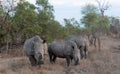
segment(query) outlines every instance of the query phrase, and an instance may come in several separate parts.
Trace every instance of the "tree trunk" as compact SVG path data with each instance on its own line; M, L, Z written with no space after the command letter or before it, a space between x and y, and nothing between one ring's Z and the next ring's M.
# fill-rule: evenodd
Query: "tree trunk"
M9 42L7 40L6 47L6 55L8 53L9 47Z

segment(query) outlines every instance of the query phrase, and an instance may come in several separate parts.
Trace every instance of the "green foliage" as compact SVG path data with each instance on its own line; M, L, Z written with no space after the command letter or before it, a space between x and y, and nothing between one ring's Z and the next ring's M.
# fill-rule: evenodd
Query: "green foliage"
M33 36L35 34L40 34L41 31L41 27L36 25L38 24L36 23L37 21L37 16L35 11L36 7L32 4L28 3L30 2L23 1L21 3L20 1L15 9L15 11L16 11L14 16L13 19L15 24L13 25L16 27L13 28L16 34L19 33L23 32L21 33L26 36L24 36L25 38ZM36 29L35 31L35 26L36 28ZM40 30L39 31L38 30L39 28ZM38 31L38 32L36 32L36 30Z
M30 3L25 0L20 0L15 8L11 8L15 10L10 11L15 15L11 15L10 12L5 12L4 8L1 4L0 9L0 44L4 44L8 43L14 44L19 43L23 43L26 39L31 37L37 34L41 36L41 38L44 37L46 38L48 42L49 42L55 39L62 39L69 36L74 35L79 35L81 32L86 33L93 31L100 30L109 30L109 26L108 25L109 21L107 16L102 17L98 12L97 8L93 5L88 5L85 7L84 7L82 11L83 17L81 20L84 25L85 23L85 28L81 29L80 27L80 23L73 18L69 19L64 19L65 25L66 26L62 26L59 22L54 19L54 13L53 15L54 10L53 6L50 4L49 4L48 0L36 0L36 5L34 5ZM6 7L9 8L9 7L10 6Z
M108 32L110 28L110 22L108 16L104 16L103 18L103 16L99 16L99 21L97 22L98 28L96 29L104 32Z
M41 35L46 36L48 29L47 28L50 24L51 21L55 19L54 18L53 11L54 11L53 6L49 4L48 0L36 0L37 8L37 13L38 11L37 16L38 19L37 20L38 25L42 27L42 30Z
M83 17L81 20L82 23L85 24L85 27L89 27L96 24L98 20L97 20L99 17L97 13L89 13L84 16Z
M3 6L0 2L0 44L2 44L5 42L10 42L11 40L11 35L9 33L11 29L11 18L8 12L4 10L5 6ZM2 45L0 45L0 46L1 46Z
M50 22L48 21L54 18L53 11L54 11L53 6L49 4L48 0L36 0L37 7L38 11L38 16L37 14L39 21L40 19L40 23L42 20L43 23L48 22Z
M111 32L117 35L120 35L120 19L117 17L110 17L111 24L110 25L110 32Z
M50 31L45 28L48 28L50 22L54 19L53 12L53 6L50 5L48 1L49 0L37 0L36 2L37 6L34 5L24 0L20 0L14 10L14 13L12 12L14 15L11 16L8 11L8 13L6 13L5 14L4 9L2 5L0 7L0 16L3 16L1 17L0 18L0 20L4 20L4 18L6 18L6 15L7 17L5 20L5 21L0 23L0 37L1 35L0 41L0 45L2 41L2 43L6 43L6 41L8 41L12 43L16 43L17 42L21 43L27 38L29 38L37 34L38 35L42 36L43 35L47 35L47 31ZM42 10L41 8L42 6ZM9 8L9 5L8 6Z
M1 5L0 12L0 17L1 15L0 19L4 20L4 17L8 16L7 17L5 21L6 22L0 22L0 36L1 36L0 40L0 44L3 43L5 44L9 42L9 43L14 44L19 43L23 43L26 39L31 37L37 34L38 35L42 36L40 37L44 37L48 40L46 41L51 41L55 39L61 39L67 36L67 33L66 32L68 28L70 29L75 28L77 29L74 24L78 23L73 19L72 18L72 22L69 22L73 25L72 26L71 28L69 26L63 27L59 22L54 19L54 15L53 14L54 10L52 5L49 4L48 0L36 0L36 5L34 5L24 0L20 0L17 5L14 9L13 11L14 11L12 16L11 16L8 11L8 14L7 12L5 13L3 8L2 7Z
M59 39L63 38L63 32L62 27L59 22L58 22L54 20L52 20L49 24L48 26L47 24L46 31L46 37L49 37L47 38L50 42L51 41L55 39Z
M91 4L87 4L87 5L83 7L81 13L84 15L86 15L90 13L98 13L98 11L97 7Z
M81 20L82 23L86 25L84 26L88 29L90 30L88 31L95 32L108 32L110 27L109 26L110 22L109 24L109 18L106 16L102 16L100 15L102 14L98 13L97 8L93 5L86 5L85 8L84 6L82 11L81 11L83 14L84 15L82 19Z
M73 18L71 19L64 19L65 25L65 31L67 36L74 35L78 35L80 32L80 26L78 25L81 25L77 22L79 21L77 21Z

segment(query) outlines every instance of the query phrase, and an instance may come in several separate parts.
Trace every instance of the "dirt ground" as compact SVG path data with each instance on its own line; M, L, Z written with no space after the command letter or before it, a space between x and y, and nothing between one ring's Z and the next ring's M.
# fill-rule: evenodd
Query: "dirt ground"
M107 37L103 36L105 37L101 37L101 51L98 51L97 47L96 49L92 46L89 47L88 58L86 59L80 60L79 65L74 66L74 62L71 63L70 67L67 67L66 62L66 60L64 59L57 58L56 62L55 64L51 64L49 61L49 59L47 55L44 61L44 64L40 67L33 67L31 66L29 61L27 57L23 56L24 57L2 57L5 56L0 54L0 74L120 74L120 39L110 38L112 37Z

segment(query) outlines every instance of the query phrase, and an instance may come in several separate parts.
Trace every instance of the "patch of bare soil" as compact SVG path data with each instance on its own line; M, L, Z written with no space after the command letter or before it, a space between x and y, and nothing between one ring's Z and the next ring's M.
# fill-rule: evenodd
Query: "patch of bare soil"
M102 37L101 40L102 40L101 42L102 44L101 51L99 51L92 46L90 47L89 48L88 58L86 59L84 59L80 60L79 65L74 66L74 62L72 62L70 67L67 67L66 60L64 59L57 58L56 62L55 64L51 64L49 61L49 59L47 55L45 61L44 59L44 64L39 67L33 67L31 66L29 61L27 57L23 56L24 57L10 57L8 58L0 57L0 74L120 74L120 39L115 39L108 37ZM0 56L4 56L3 54Z

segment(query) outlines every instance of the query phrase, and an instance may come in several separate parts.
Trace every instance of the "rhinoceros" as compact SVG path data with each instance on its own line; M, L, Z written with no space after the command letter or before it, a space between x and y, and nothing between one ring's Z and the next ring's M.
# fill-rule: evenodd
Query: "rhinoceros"
M62 58L66 58L67 64L67 66L69 66L71 58L72 59L74 59L75 65L77 65L79 61L77 54L78 52L77 45L72 41L53 41L52 43L48 45L48 50L49 58L51 63L54 63L56 59L56 57Z
M43 63L42 59L42 55L41 50L42 50L43 40L37 35L33 37L28 39L24 42L24 44L23 48L25 53L28 57L32 66L36 66L42 64Z
M87 58L88 45L86 38L84 38L81 36L74 36L66 38L67 41L74 41L79 49L80 51L79 50L80 54L81 59L86 58Z

